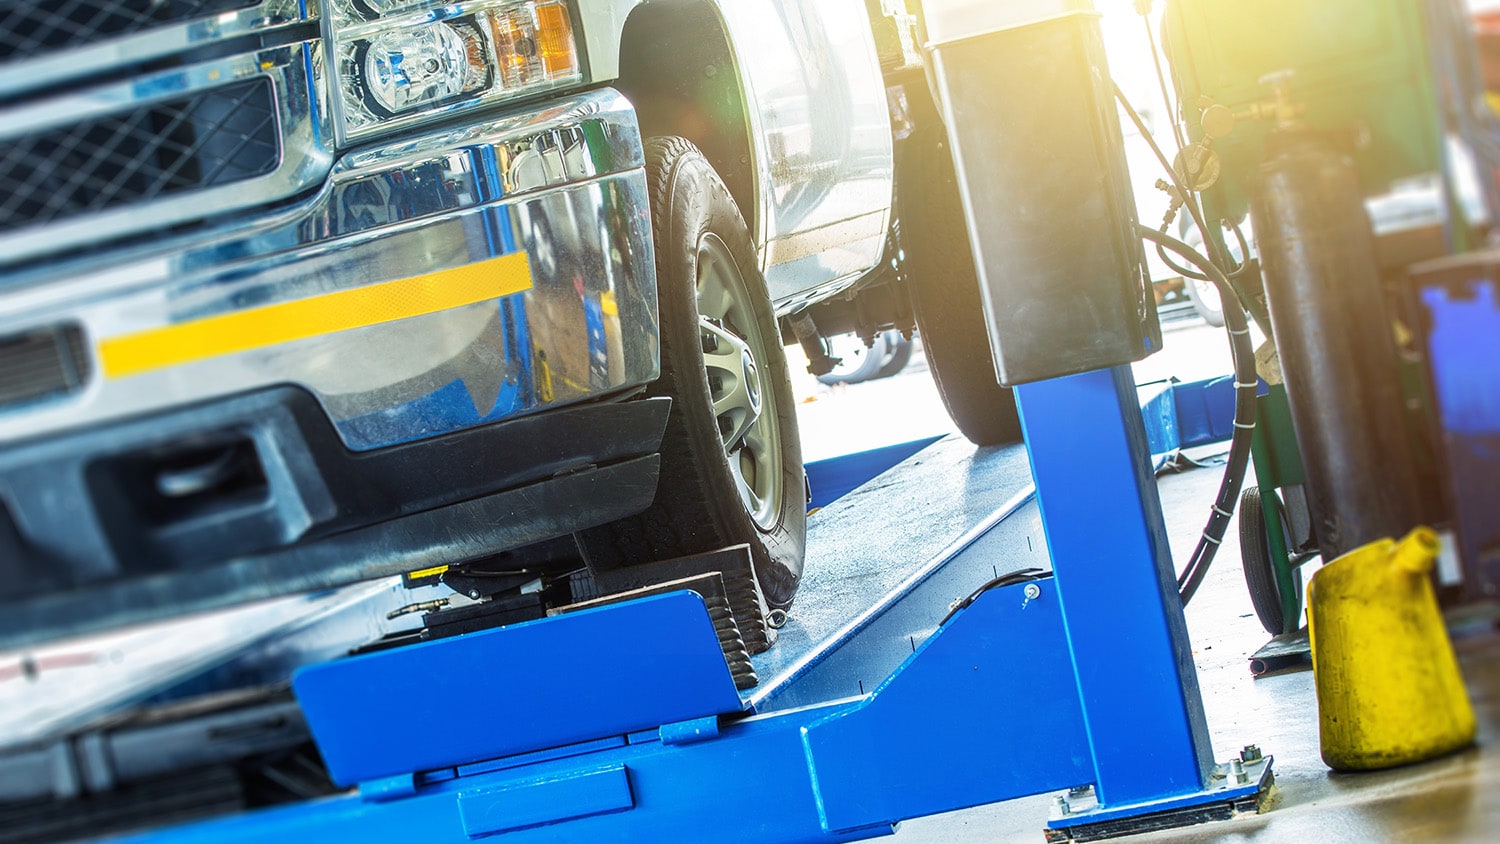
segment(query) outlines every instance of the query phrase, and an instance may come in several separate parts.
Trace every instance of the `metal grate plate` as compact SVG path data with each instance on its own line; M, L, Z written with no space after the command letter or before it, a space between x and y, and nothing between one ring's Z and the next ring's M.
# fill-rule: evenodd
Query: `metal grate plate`
M165 197L192 190L228 184L273 172L279 163L280 149L275 106L269 80L256 79L202 92L189 97L148 105L124 114L113 115L17 138L0 147L0 182L8 188L0 198L0 231L50 223L66 218Z
M0 0L0 63L21 60L54 51L79 47L116 37L143 32L161 26L253 6L259 0Z
M16 335L0 336L0 411L9 406L67 394L84 387L90 372L90 359L84 345L82 331L75 325L48 327Z

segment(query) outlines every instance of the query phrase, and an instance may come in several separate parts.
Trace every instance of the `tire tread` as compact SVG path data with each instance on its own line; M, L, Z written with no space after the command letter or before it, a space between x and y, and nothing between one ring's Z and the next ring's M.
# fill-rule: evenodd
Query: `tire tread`
M789 606L800 578L805 540L801 451L785 361L763 281L755 267L748 231L729 192L694 144L677 136L647 139L645 152L662 317L662 374L645 392L651 396L670 396L675 400L662 446L662 471L655 501L644 513L578 534L589 566L604 569L701 553L744 542L750 544L757 577L769 605L783 609ZM727 471L717 430L694 430L682 397L706 392L706 377L702 372L700 352L677 348L697 341L695 291L670 288L689 284L666 258L683 248L681 227L692 221L682 215L692 215L705 226L716 221L729 229L720 233L739 265L752 296L760 294L757 310L764 336L772 338L761 366L767 390L776 390L774 405L780 414L784 476L784 503L779 523L769 532L761 531L745 511L732 484L723 488ZM692 326L675 323L686 312L692 313ZM697 229L687 235L696 244Z

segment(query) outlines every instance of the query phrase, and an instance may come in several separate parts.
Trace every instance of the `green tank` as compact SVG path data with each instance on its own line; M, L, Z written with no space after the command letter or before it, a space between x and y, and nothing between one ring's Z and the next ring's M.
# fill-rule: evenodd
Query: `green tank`
M1210 142L1222 168L1217 183L1203 194L1209 218L1237 218L1245 212L1256 168L1266 156L1266 139L1280 119L1292 118L1354 156L1366 195L1382 194L1397 179L1439 170L1442 132L1429 58L1423 0L1168 0L1164 17L1165 43L1191 141L1204 139L1203 110L1210 100L1234 115L1232 131ZM1276 106L1278 86L1292 112Z

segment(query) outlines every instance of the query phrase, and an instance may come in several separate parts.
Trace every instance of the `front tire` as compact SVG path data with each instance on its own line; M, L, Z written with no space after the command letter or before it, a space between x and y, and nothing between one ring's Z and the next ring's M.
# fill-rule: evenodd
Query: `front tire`
M686 139L672 137L647 140L645 150L657 269L661 346L661 375L647 393L672 398L674 403L662 447L660 480L653 506L639 515L580 534L580 544L592 566L604 568L650 562L706 552L741 543L749 544L762 593L771 609L790 607L802 573L806 530L804 473L788 368L767 290L743 218L719 177L699 151Z

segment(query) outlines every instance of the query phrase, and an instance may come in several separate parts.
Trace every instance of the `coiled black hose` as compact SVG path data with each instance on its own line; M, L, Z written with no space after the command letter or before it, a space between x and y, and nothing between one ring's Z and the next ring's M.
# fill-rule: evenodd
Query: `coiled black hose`
M1183 242L1142 225L1140 232L1142 237L1176 253L1201 270L1219 286L1225 305L1223 309L1226 329L1229 335L1234 368L1235 388L1234 431L1224 476L1209 519L1198 544L1184 571L1178 577L1179 592L1184 606L1191 600L1207 572L1227 530L1245 478L1250 458L1255 416L1257 385L1254 354L1244 309L1235 305L1238 301L1228 280L1220 269Z
M1179 594L1184 606L1192 599L1207 573L1233 516L1250 461L1258 384L1253 350L1243 304L1239 292L1223 266L1228 264L1228 256L1214 248L1215 260L1207 259L1187 244L1162 232L1141 226L1140 236L1162 248L1176 253L1218 286L1224 305L1222 309L1229 337L1235 377L1235 419L1230 451L1223 478L1207 524L1187 565L1178 576ZM1188 190L1148 130L1144 122L1116 84L1114 94L1169 176L1200 232L1207 247L1213 244L1208 226L1192 192ZM1247 244L1241 257L1249 261Z

